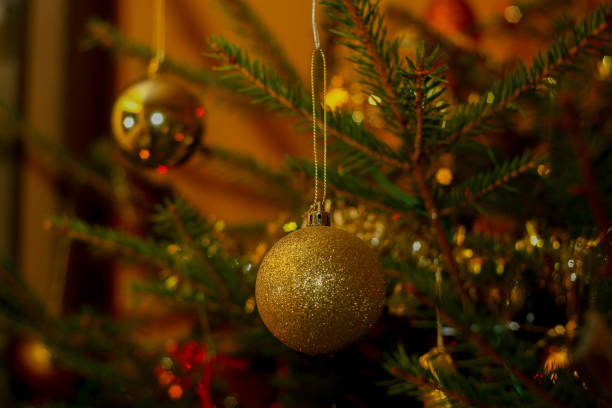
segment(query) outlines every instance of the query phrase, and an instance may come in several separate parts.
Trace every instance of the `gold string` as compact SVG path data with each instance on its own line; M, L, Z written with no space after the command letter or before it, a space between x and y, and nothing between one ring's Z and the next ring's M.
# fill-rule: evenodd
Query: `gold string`
M149 72L150 76L154 76L158 71L165 58L166 25L165 10L165 0L155 0L154 22L155 38L155 54L149 65Z
M442 329L442 323L440 317L441 286L442 281L441 272L441 268L438 267L435 272L436 296L436 309L435 307L436 315L436 324L437 342L437 346L441 351L444 347L444 343Z
M314 166L315 183L314 200L313 206L324 202L326 198L327 182L327 110L325 106L325 101L327 77L327 71L325 54L321 48L317 48L313 50L311 58L311 73L310 71L311 83L312 111L313 125L313 144ZM322 92L323 118L322 130L323 136L323 191L322 198L319 202L318 187L319 178L318 173L317 134L317 127L318 129L317 118L316 91L315 84L315 62L318 54L320 56L322 64L323 78L323 94Z

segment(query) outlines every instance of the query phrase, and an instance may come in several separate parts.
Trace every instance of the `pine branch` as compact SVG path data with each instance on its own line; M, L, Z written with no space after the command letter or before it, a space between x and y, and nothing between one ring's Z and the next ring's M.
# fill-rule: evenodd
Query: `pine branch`
M145 45L125 38L117 29L110 24L101 20L93 19L88 22L88 32L90 36L83 41L84 46L89 48L99 46L109 49L120 55L126 55L146 61L151 60L154 56L155 52ZM159 67L163 70L171 72L189 81L203 85L210 85L215 82L213 73L207 68L202 68L197 70L166 57Z
M208 271L215 281L217 285L221 290L226 299L231 299L230 293L222 278L208 259L206 255L195 246L190 235L187 232L175 205L170 205L169 210L174 220L182 240L196 255L200 261L208 270Z
M225 73L220 79L228 82L228 86L248 95L253 98L253 103L266 103L271 110L280 110L287 114L300 117L307 121L312 121L309 98L306 97L300 87L295 87L284 81L270 68L256 60L251 61L250 57L236 46L219 37L212 37L208 43L213 52L211 56L221 61L222 65L216 69ZM344 143L372 157L381 162L396 167L403 168L407 165L396 158L390 148L385 144L380 142L370 133L340 112L328 114L329 133Z
M440 318L450 326L461 332L463 336L479 350L479 352L493 362L501 367L506 367L518 380L543 401L558 408L565 408L565 405L553 397L543 389L527 375L515 368L509 365L507 360L494 350L485 338L464 325L460 320L447 312L444 308L440 307ZM436 308L436 303L414 285L410 283L405 283L403 289L417 299L423 305L431 309Z
M565 103L565 126L569 131L579 170L585 186L585 193L593 214L594 221L602 237L602 241L608 258L604 270L606 275L612 276L612 244L610 241L609 223L604 198L598 184L596 175L593 168L588 147L581 129L576 124L580 122L575 108L568 99Z
M418 61L418 70L416 73L416 85L415 113L417 118L416 125L416 132L414 142L414 151L412 157L413 164L417 165L420 159L423 137L423 122L424 118L423 107L423 78L421 61Z
M275 37L261 20L253 11L246 1L242 0L220 0L219 3L236 21L239 25L239 31L243 38L248 40L259 54L273 66L285 77L293 82L299 82L299 75L289 60L281 45L280 45Z
M336 193L337 196L344 197L356 203L363 204L367 207L374 208L389 214L411 215L413 213L410 212L398 210L387 205L381 203L377 200L365 199L361 196L342 189L334 185L328 185L328 188Z
M462 137L479 128L487 119L503 110L525 92L534 88L557 70L573 61L578 55L593 46L593 44L601 35L612 27L612 4L602 4L598 10L592 13L584 20L576 25L571 36L562 37L552 44L544 54L540 53L534 59L529 70L522 64L501 82L494 85L489 91L485 92L478 102L458 107L453 115L447 120L446 131L451 134L438 145L434 147L431 153L444 149L458 141Z
M328 167L328 184L335 189L373 203L378 202L377 207L381 209L386 208L393 214L399 211L418 211L417 209L419 202L416 198L399 189L386 179L385 175L376 170L369 174L374 180L378 182L378 188L364 180L365 175L353 176L349 174L342 174ZM289 159L289 166L294 170L303 172L312 177L314 174L314 169L312 163L303 160Z
M72 240L79 241L105 251L121 254L127 259L133 262L141 262L162 269L170 269L175 270L174 262L165 249L161 248L155 243L143 240L139 238L121 233L115 230L99 226L93 226L79 220L60 217L48 219L47 227L54 229L61 234Z
M451 245L446 233L439 219L439 214L430 191L422 169L421 164L417 163L414 168L414 176L425 204L425 206L435 232L436 239L442 253L444 261L454 282L456 290L465 309L467 308L468 302L468 298L462 283L459 273L459 268L453 255Z
M289 175L282 171L276 171L266 167L259 163L251 157L222 148L218 147L208 147L202 149L209 158L204 165L209 170L220 174L220 176L232 183L248 188L249 190L266 198L283 199L284 203L295 206L302 205L303 201L300 194L296 189L292 182Z
M75 182L81 185L89 186L104 196L115 196L115 192L109 180L59 143L54 142L53 140L29 124L12 108L0 101L0 110L3 111L7 118L21 130L20 137L28 146L38 151L54 173L60 172L62 176L66 175Z
M506 184L511 180L529 171L538 166L542 161L542 157L534 157L531 153L527 152L521 157L515 157L512 161L507 161L502 165L495 168L478 174L467 180L451 190L446 199L446 207L440 211L440 215L444 216L450 214L460 206L467 205L481 198L496 189Z
M420 388L424 388L427 392L436 391L440 391L450 399L465 405L467 407L493 408L492 406L480 402L476 402L472 400L465 395L451 390L441 384L428 381L424 376L417 376L401 370L397 367L391 367L389 370L391 374Z
M343 25L341 30L333 31L345 39L344 45L356 52L351 61L358 64L360 72L364 81L371 91L381 98L380 106L388 123L398 136L406 137L405 132L408 121L399 102L397 72L401 65L397 50L399 41L388 42L386 38L386 29L380 10L379 1L372 2L365 0L335 0L322 2L327 5L331 15Z
M412 156L413 170L414 177L425 205L426 210L435 232L436 239L442 253L444 261L454 282L456 290L465 309L467 308L468 302L468 298L460 278L458 266L452 252L451 244L439 219L439 214L434 201L423 171L421 157L421 145L423 138L423 127L424 117L423 106L424 102L423 89L423 77L427 74L423 72L423 63L424 49L423 52L418 52L417 57L415 93L416 95L415 101L416 133L414 141L414 152Z

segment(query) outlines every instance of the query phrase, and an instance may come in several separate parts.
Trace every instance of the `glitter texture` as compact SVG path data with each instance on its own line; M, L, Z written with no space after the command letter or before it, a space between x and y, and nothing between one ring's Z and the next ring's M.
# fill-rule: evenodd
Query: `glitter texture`
M382 267L374 252L360 239L345 231L333 227L321 226L313 226L303 228L287 235L277 242L266 255L260 266L256 283L256 301L260 316L267 327L281 342L298 351L312 355L329 353L342 349L359 338L375 324L385 303L386 289Z

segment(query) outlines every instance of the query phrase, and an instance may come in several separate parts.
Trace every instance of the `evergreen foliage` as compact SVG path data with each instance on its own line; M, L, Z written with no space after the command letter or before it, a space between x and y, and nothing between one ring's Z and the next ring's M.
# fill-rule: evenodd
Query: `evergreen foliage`
M327 112L331 141L328 178L332 195L345 197L381 214L389 224L409 229L411 224L424 225L421 238L432 250L426 255L419 255L419 247L395 236L385 237L391 244L380 251L392 290L387 307L410 311L410 321L400 314L398 319L412 330L432 331L440 319L453 341L444 348L453 359L453 370L430 370L419 361L421 353L404 345L375 340L385 354L384 362L364 362L364 372L387 375L381 389L393 396L406 395L426 400L432 391L443 392L439 405L488 407L511 406L598 407L606 402L585 387L583 380L571 367L545 372L541 348L525 324L510 320L513 290L526 290L526 296L537 296L538 282L572 270L580 285L579 307L610 318L609 248L610 234L594 213L579 219L580 235L571 223L550 217L520 239L485 236L473 230L460 241L456 230L492 208L503 208L515 214L520 223L533 219L523 208L524 194L554 191L532 206L548 208L575 200L569 187L585 178L585 167L593 166L596 171L609 170L611 146L597 129L561 129L559 138L576 138L597 153L592 161L565 140L548 140L550 151L534 153L524 148L490 165L488 158L495 157L490 136L500 130L494 120L512 112L539 87L558 82L551 75L572 76L578 56L600 55L610 49L605 40L612 25L612 5L605 3L558 37L546 51L537 55L529 67L521 63L470 104L454 104L445 99L447 90L445 56L443 48L419 45L413 59L400 55L400 38L391 38L378 0L323 0L334 26L333 33L351 53L349 58L367 94L376 96L376 106L388 130L402 141L396 149L379 138L377 133L341 109ZM341 356L308 360L291 353L268 334L254 311L253 290L257 266L246 255L225 249L213 223L204 219L180 197L158 204L150 221L151 237L145 238L63 217L51 218L49 226L66 239L81 241L106 254L120 255L122 260L145 266L151 274L134 288L144 294L153 295L195 317L198 336L208 341L209 322L226 324L236 330L235 354L269 361L275 358L293 364L305 385L309 380L319 391L342 383L342 375L320 368L343 361ZM126 334L131 329L91 313L68 317L51 317L9 264L1 264L0 311L14 330L38 331L70 368L94 384L91 393L108 405L159 405L154 376L155 353L138 353ZM193 69L167 59L162 68L193 83L231 91L256 107L294 118L298 129L313 120L311 100L277 42L245 2L233 0L223 4L255 46L262 60L220 36L210 36L208 44L212 68ZM298 174L314 175L312 162L289 157L286 174L266 168L246 156L213 147L206 152L211 158L248 174L235 182L254 185L253 177L276 187L275 197L288 196L295 214L306 204L294 184ZM93 21L89 43L146 60L153 55L149 49L128 40L107 23ZM440 155L468 151L453 188L434 186L433 178ZM569 160L578 162L577 170L551 181L535 175L539 165L563 170ZM269 380L298 394L304 407L320 395L294 389L280 373ZM492 307L493 289L504 291L506 303ZM109 177L98 169L85 173L107 185ZM604 180L600 194L609 204L612 184ZM596 189L587 179L586 193L593 204ZM574 335L565 330L556 340L568 342ZM178 403L188 406L197 399L193 394ZM438 292L435 276L438 270L444 276ZM115 387L122 392L110 396L101 391ZM493 193L503 189L513 194L501 198ZM62 150L53 150L57 159L67 157ZM571 317L577 325L583 317L576 312ZM552 101L549 107L559 108L566 102ZM550 330L566 321L551 322Z

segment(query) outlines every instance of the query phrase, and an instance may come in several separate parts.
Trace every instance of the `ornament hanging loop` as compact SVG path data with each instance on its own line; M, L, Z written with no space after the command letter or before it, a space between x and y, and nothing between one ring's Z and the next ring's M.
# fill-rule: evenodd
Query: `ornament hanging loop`
M150 77L154 77L158 72L161 65L165 61L166 35L165 1L166 0L155 0L154 21L155 45L155 53L150 63L149 62L148 72Z
M319 201L311 205L311 206L306 215L306 226L331 226L330 213L324 210L324 204Z
M315 180L314 191L314 197L313 206L319 205L325 202L327 187L327 111L325 105L325 101L327 77L327 70L325 54L322 49L318 48L313 50L311 58L311 86L312 108L313 130L312 129L313 141L314 171ZM317 132L318 128L317 115L317 91L315 74L316 62L319 57L321 61L322 75L322 88L321 101L323 113L322 127L323 143L323 189L322 196L319 200L319 175L317 145Z

